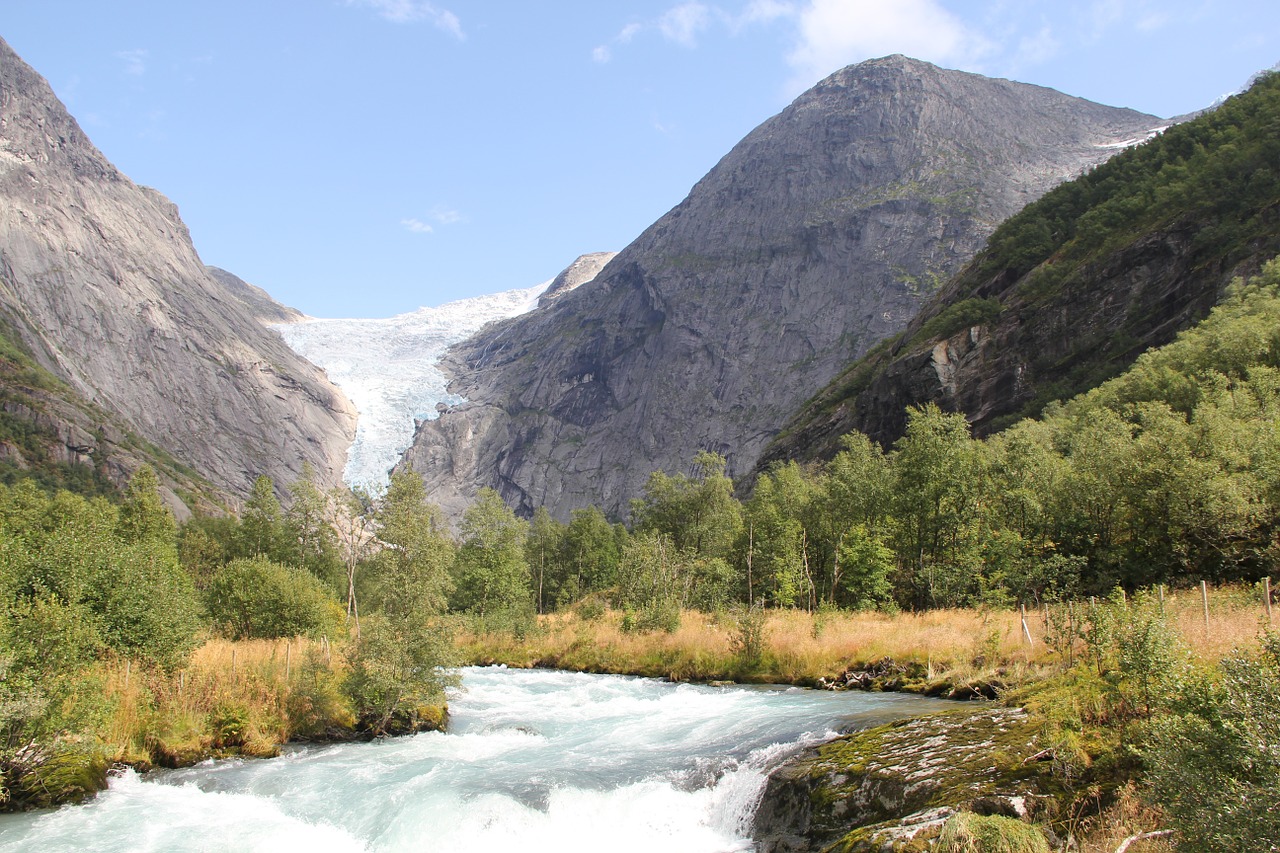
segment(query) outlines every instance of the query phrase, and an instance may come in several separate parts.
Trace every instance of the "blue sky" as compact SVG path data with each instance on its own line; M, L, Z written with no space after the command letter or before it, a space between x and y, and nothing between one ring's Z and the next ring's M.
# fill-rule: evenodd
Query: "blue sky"
M547 280L582 252L620 249L671 207L744 135L829 72L864 59L900 52L950 67L1039 84L1100 102L1170 116L1201 108L1280 59L1280 3L1131 0L1088 2L905 0L544 0L244 0L143 2L88 0L5 0L0 35L47 79L101 150L134 181L157 188L178 204L202 258L267 289L276 298L316 317L378 317Z

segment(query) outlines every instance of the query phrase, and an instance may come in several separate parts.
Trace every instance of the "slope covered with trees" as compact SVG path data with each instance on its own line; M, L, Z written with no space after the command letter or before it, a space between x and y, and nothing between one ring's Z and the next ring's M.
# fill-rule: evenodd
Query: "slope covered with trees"
M905 331L848 368L800 410L763 456L758 471L779 459L830 458L839 448L839 436L856 429L887 446L904 433L906 409L932 401L944 410L963 412L978 434L990 434L1022 417L1040 412L1052 400L1072 397L1119 373L1147 348L1164 344L1206 315L1234 276L1253 272L1280 249L1280 75L1271 72L1209 113L1173 127L1046 194L997 228L985 249L914 318Z

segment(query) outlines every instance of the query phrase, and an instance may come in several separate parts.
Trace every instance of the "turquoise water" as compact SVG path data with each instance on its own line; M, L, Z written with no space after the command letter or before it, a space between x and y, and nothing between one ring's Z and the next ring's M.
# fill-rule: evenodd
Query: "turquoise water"
M0 851L528 851L659 851L673 853L750 850L751 817L769 771L795 750L843 731L936 709L941 702L894 694L835 693L788 688L746 687L716 688L626 677L498 668L465 669L462 689L451 697L451 731L361 744L295 748L277 759L210 762L185 770L120 776L92 803L45 813L0 817Z

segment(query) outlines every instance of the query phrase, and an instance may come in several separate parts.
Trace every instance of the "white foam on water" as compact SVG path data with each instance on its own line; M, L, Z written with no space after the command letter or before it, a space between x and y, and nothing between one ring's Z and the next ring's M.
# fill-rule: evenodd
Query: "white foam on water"
M450 731L367 743L293 749L278 759L215 762L141 777L127 772L90 804L39 814L0 817L0 851L369 851L503 851L716 853L751 850L751 820L771 769L803 745L824 739L860 718L865 725L938 707L939 701L906 696L761 688L712 688L614 676L488 668L464 670L464 689L451 697Z

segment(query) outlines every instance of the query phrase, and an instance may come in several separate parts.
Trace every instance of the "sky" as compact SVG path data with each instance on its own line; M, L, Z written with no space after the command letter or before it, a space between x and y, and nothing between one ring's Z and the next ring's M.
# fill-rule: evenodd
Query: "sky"
M1205 107L1280 60L1280 4L1272 0L1095 0L658 0L216 0L3 0L0 36L47 80L103 154L136 182L159 189L178 205L202 258L264 288L278 300L316 317L382 317L546 281L584 252L619 250L677 203L737 141L827 74L865 59L901 53L948 67L1048 86L1076 96L1168 117Z

